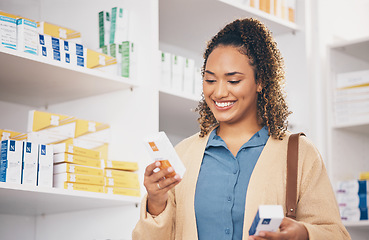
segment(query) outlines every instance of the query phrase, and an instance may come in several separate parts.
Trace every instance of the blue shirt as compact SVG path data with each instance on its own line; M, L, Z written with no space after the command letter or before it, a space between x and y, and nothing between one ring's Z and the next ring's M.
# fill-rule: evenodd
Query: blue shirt
M269 137L267 127L264 127L253 135L239 150L235 158L224 142L220 137L216 135L216 129L211 132L209 138L205 151L198 178L195 195L195 213L199 240L212 240L216 239L229 240L241 240L243 233L243 226L246 196L247 189L251 175L258 159Z

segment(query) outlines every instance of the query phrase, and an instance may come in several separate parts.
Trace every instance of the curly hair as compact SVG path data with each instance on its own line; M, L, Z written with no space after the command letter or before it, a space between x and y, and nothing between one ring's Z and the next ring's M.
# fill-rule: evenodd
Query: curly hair
M257 115L259 124L263 126L267 126L269 130L269 135L276 139L283 139L288 125L287 118L291 113L288 109L283 89L285 82L284 62L276 43L273 38L271 33L264 24L257 20L252 18L238 19L228 24L222 29L207 43L207 47L204 53L204 63L202 69L202 76L204 76L206 64L209 56L216 47L221 46L231 46L236 48L250 59L250 64L253 68L255 73L255 80L256 84L261 84L263 90L258 94L257 103ZM202 93L202 98L196 110L200 113L198 120L200 127L200 137L204 137L212 128L218 125L218 123L206 102Z

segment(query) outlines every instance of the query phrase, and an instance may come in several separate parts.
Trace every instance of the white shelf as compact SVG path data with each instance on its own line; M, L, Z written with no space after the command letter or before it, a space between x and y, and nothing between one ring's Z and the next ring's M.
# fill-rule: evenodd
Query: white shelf
M343 41L339 43L336 43L331 45L331 49L342 52L355 57L364 61L369 62L369 56L368 52L369 48L369 37L365 38L359 39L357 39L349 41Z
M187 50L193 53L200 54L204 51L207 42L224 26L237 18L252 17L259 19L270 29L274 36L289 33L293 33L299 29L296 24L276 17L272 15L263 12L259 10L229 1L223 0L179 0L175 1L171 0L159 0L159 38L160 42Z
M343 221L344 226L348 228L352 228L361 229L367 230L369 227L369 220L361 220L363 221L351 222Z
M77 66L71 67L65 63L63 63L26 53L20 52L10 49L0 48L0 70L1 74L0 83L0 101L6 101L35 107L44 106L107 93L131 88L137 85L132 83L130 79L125 78L102 72L98 70L85 68Z
M86 210L99 208L114 207L122 206L131 204L133 205L140 202L140 198L136 197L115 195L109 195L102 193L98 193L70 190L62 189L31 186L7 183L0 182L0 214L30 215L35 216L45 214L52 214L66 212Z

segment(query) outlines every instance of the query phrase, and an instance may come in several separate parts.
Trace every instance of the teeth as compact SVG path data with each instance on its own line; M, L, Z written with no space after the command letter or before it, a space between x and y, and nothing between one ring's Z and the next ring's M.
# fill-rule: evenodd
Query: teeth
M219 107L225 107L229 106L233 104L233 102L215 102L215 104Z

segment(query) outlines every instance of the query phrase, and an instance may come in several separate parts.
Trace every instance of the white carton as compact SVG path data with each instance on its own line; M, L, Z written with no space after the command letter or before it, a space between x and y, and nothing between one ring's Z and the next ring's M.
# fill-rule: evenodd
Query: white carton
M110 40L110 44L113 43L117 43L119 44L124 41L128 41L129 40L128 36L129 26L129 11L126 9L121 8L117 7L113 7L111 11L111 21Z
M186 94L194 94L194 88L195 70L195 61L192 59L185 58L184 71L184 77L183 81L184 81L183 85L183 89Z
M144 139L145 143L145 146L153 161L161 161L161 170L172 166L174 170L173 174L169 174L169 177L173 177L177 173L182 178L186 170L186 169L176 152L167 136L164 132L158 132L158 133L147 137Z
M260 231L268 231L273 232L277 231L284 217L283 209L281 205L260 205L252 224L249 230L249 235L251 236L253 235L258 236Z
M183 87L184 67L185 61L184 57L176 55L172 55L171 65L172 77L172 89L177 92L181 92L183 91Z
M52 187L53 185L53 146L51 145L39 144L38 147L38 172L37 185L39 186Z
M9 16L5 16L0 13L0 46L16 50L17 48L17 30L16 19Z
M20 51L30 53L36 55L38 54L38 38L37 23L24 19L20 18L22 19L17 19L17 49Z
M361 71L349 72L337 74L336 83L337 88L341 89L346 88L348 88L358 86L368 85L369 83L369 70L363 70L365 71Z
M161 54L161 77L160 84L162 88L169 89L171 86L171 77L172 79L171 72L171 53L163 52Z
M0 177L0 181L5 182L16 183L21 184L22 166L23 141L7 140L1 141L1 154Z
M104 45L108 45L110 42L110 36L111 20L110 11L101 11L98 13L99 19L99 46L100 48L104 46Z
M122 57L120 69L120 76L133 79L136 77L137 68L136 70L137 64L137 59L136 48L134 43L129 41L125 41L121 43L121 51Z
M37 184L37 169L38 163L37 165L38 159L38 145L34 143L30 142L24 142L23 151L22 173L22 184L36 186Z

